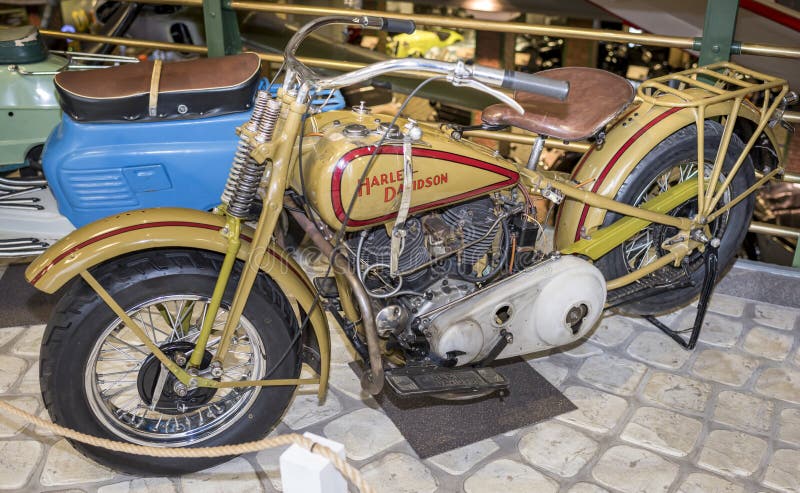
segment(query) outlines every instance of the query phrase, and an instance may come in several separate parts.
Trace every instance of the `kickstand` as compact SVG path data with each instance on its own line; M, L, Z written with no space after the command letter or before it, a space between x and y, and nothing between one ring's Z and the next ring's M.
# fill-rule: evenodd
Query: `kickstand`
M669 328L652 315L647 315L643 317L674 340L684 348L689 350L694 349L702 327L708 306L709 301L716 282L718 269L718 249L708 244L704 253L705 273L695 319L694 324L691 329L679 330L677 331ZM691 331L691 333L688 341L679 334Z

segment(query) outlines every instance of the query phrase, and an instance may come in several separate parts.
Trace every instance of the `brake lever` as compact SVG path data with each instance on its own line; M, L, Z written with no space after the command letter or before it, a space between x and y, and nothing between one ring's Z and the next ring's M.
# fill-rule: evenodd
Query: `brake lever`
M525 113L524 109L516 100L499 90L492 88L485 84L471 78L472 74L471 72L462 61L458 61L455 70L447 76L447 80L456 87L469 87L486 93L498 99L513 109L521 115Z

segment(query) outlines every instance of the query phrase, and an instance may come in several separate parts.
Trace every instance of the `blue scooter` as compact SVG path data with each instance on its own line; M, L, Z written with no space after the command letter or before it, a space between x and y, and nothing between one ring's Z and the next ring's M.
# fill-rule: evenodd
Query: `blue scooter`
M238 141L235 128L249 120L255 91L268 85L260 76L260 59L253 52L227 57L168 63L146 62L97 71L60 73L54 78L63 117L47 140L41 157L45 180L6 180L0 184L7 192L0 194L0 257L30 257L43 252L48 246L76 228L100 218L130 210L155 207L182 207L209 210L218 204ZM345 102L340 92L318 94L316 103L322 112L344 108ZM234 86L236 91L220 91Z

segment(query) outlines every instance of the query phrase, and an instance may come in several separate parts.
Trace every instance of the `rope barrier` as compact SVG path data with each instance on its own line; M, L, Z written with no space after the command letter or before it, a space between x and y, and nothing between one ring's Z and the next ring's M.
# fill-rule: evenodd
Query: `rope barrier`
M360 471L327 447L301 435L295 433L263 438L257 441L213 447L180 448L143 446L96 437L72 430L46 420L15 407L0 399L0 409L59 435L84 444L122 453L170 458L189 458L220 457L238 455L291 444L296 444L331 461L338 471L363 493L375 493L375 491L362 477Z

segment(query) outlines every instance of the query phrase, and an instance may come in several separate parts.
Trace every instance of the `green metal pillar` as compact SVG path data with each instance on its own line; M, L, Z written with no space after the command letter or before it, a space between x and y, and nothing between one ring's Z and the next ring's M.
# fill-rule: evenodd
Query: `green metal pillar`
M236 12L230 8L230 0L203 0L203 6L205 33L209 57L221 56L239 53L242 47Z
M738 0L707 0L707 4L702 37L695 40L695 46L699 45L700 52L699 65L702 66L721 61L729 61L731 53L737 53L733 40L736 24L736 20L738 9Z

